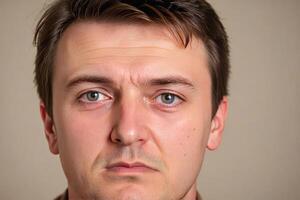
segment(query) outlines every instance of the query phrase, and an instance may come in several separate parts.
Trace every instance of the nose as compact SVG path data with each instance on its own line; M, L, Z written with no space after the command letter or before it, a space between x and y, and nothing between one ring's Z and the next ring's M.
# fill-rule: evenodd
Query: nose
M146 143L149 138L149 130L146 125L147 124L147 120L145 116L147 111L146 110L144 103L141 99L137 97L132 96L130 97L122 97L117 107L114 115L115 121L110 137L112 142L119 145L128 146L134 144L138 144L142 145L142 144Z

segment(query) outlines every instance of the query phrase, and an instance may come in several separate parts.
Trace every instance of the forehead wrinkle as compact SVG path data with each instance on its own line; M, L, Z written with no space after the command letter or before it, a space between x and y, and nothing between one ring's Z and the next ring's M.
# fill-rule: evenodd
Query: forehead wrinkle
M178 58L183 58L184 54L176 50L172 50L164 48L154 47L137 47L123 48L112 47L108 48L97 48L81 49L75 54L73 54L74 59L75 59L80 63L86 65L94 65L100 63L115 64L128 66L127 65L133 66L131 65L136 65L142 61L144 57L145 58L144 62L148 63L157 62L161 60L169 59L170 57L174 56Z
M81 47L73 45L68 48L76 54L82 56L92 56L96 55L100 57L117 56L122 56L120 57L129 56L127 57L136 56L138 57L145 56L149 57L154 56L158 56L160 57L180 52L181 49L169 48L162 47L156 46L140 46L114 47L102 47L99 45L93 44L95 45L89 45L81 46Z
M170 55L171 54L178 54L176 51L169 49L158 47L117 47L99 48L95 47L97 48L82 49L82 48L78 51L81 51L80 55L84 57L96 58L107 57L115 57L113 56L122 57L166 57Z

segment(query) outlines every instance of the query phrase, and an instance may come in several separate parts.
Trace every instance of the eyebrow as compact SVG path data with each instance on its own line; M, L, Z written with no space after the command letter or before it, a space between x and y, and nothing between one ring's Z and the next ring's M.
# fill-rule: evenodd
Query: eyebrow
M114 81L111 79L107 77L102 76L88 75L82 75L73 79L67 83L67 88L72 88L82 83L90 83L101 84L110 85L114 85Z
M146 85L156 86L167 85L181 85L189 87L193 89L194 89L194 86L192 82L186 78L181 76L173 75L175 76L166 76L166 77L150 79L149 81L146 81Z
M193 83L188 79L184 77L177 75L169 75L171 76L167 76L158 78L152 78L141 81L142 85L149 86L156 86L175 85L180 85L188 87L193 89L195 88ZM116 85L113 79L104 76L96 75L82 75L73 79L67 83L67 88L72 88L82 83L88 83L103 84L107 85L112 86Z

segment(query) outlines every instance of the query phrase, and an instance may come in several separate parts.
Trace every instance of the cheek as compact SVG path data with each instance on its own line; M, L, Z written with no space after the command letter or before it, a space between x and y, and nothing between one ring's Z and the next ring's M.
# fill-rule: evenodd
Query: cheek
M85 168L90 167L96 158L99 153L104 147L107 140L108 125L107 121L104 116L91 116L91 113L81 113L76 111L72 111L72 109L65 109L58 113L57 112L56 125L58 137L59 151L62 161L63 165L66 165L66 167L75 168L73 167L81 168Z
M165 124L161 128L159 133L165 161L167 166L168 173L168 177L171 181L179 184L183 187L193 182L199 172L202 162L208 138L210 124L209 115L205 115L206 112L201 112L193 113L191 109L189 112L183 113L178 114L171 119L165 120ZM178 183L178 179L180 182L182 183Z
M164 141L165 150L168 157L169 162L178 162L175 164L183 166L192 161L198 163L201 159L206 146L207 140L207 136L208 134L206 126L202 123L187 119L188 120L183 120L173 125L167 132L168 137ZM192 166L189 163L188 166ZM172 163L171 166L175 165Z

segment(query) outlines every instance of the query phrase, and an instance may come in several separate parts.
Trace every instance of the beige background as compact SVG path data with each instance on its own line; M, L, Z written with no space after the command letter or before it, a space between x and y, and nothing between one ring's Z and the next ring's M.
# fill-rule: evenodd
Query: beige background
M230 85L230 112L222 146L218 151L208 152L199 181L199 188L205 200L300 200L300 111L299 107L300 91L300 0L211 0L227 28L231 43L232 59L232 71ZM66 183L57 157L50 154L43 133L38 111L38 101L33 82L33 68L34 50L31 42L35 23L41 14L40 10L45 4L44 0L0 0L0 112L0 199L7 200L22 199L26 200L39 199L50 199L65 189Z

